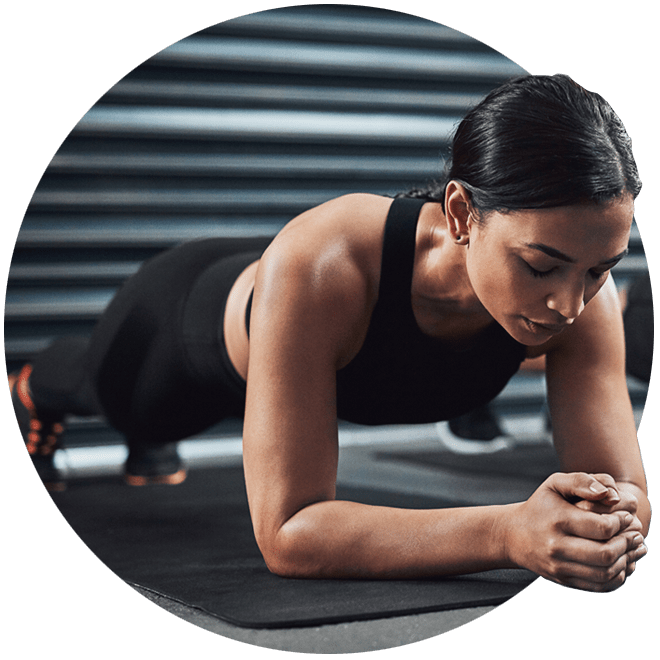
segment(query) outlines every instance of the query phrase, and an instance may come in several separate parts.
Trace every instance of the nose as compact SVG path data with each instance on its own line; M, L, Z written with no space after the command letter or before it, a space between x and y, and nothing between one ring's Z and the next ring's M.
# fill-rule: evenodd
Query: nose
M561 315L568 323L572 323L582 312L585 306L584 300L585 296L584 286L577 285L573 287L566 286L554 292L547 297L546 301L547 307Z

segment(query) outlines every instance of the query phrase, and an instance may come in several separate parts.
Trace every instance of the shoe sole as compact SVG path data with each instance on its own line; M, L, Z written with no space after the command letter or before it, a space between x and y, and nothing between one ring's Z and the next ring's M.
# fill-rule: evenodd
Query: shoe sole
M507 450L515 446L515 442L512 438L505 436L499 436L491 440L476 440L460 438L452 433L448 426L447 422L441 422L435 425L439 441L450 451L456 454L469 455L492 454Z
M133 486L164 485L177 485L182 483L187 478L187 472L185 469L181 469L175 473L167 475L159 475L147 476L128 474L128 473L124 475L124 480L128 485Z

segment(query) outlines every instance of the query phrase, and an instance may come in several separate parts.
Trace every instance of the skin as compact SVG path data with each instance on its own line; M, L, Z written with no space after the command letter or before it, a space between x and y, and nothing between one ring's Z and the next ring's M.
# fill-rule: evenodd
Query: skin
M620 308L608 271L626 249L633 215L633 200L627 195L607 205L583 205L477 216L462 185L450 182L444 206L429 202L422 207L417 232L411 303L421 331L460 348L495 320L527 348L530 359L545 355L554 440L564 473L550 476L527 501L507 505L433 510L409 510L372 506L335 500L338 450L334 375L360 351L378 295L383 230L391 200L373 195L347 195L306 212L287 225L261 259L240 276L228 301L225 327L229 357L248 383L244 435L244 464L249 503L257 541L270 571L289 577L405 577L459 574L501 567L526 567L555 582L582 589L607 592L621 585L647 551L643 541L649 526L650 510L625 378L623 332ZM249 344L244 326L245 302L254 287Z

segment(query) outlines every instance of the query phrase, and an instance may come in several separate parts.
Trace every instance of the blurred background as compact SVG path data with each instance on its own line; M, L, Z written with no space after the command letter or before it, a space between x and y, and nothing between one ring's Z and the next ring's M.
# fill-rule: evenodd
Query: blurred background
M145 61L105 94L72 131L51 162L32 199L18 237L9 276L5 313L5 345L8 370L13 371L59 335L87 335L117 288L147 258L183 241L210 236L274 236L287 221L304 210L342 194L358 191L391 195L433 179L441 170L452 130L468 108L506 79L525 73L519 66L475 40L439 24L387 10L344 5L316 5L273 10L228 21L188 37ZM514 378L493 405L500 416L524 424L543 425L544 386L541 372L524 372ZM99 419L71 421L65 443L71 448L113 448L123 441ZM613 272L621 291L647 267L639 232L634 228L628 257ZM209 455L240 441L240 420L228 420L203 435ZM646 394L646 385L632 378L628 382L639 420ZM370 439L393 429L369 429ZM361 430L344 424L344 438Z

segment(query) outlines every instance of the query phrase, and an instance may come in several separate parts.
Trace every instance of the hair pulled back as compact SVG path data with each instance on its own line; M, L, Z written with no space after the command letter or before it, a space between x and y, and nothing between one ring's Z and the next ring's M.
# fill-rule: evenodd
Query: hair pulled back
M503 212L523 209L555 207L585 202L605 203L626 193L636 197L642 188L631 147L631 141L623 124L607 102L599 95L584 89L567 76L559 74L552 76L525 76L511 80L489 94L465 116L456 130L443 176L425 189L415 189L404 195L444 203L446 186L451 179L460 182L470 194L474 210L480 215L493 211Z

